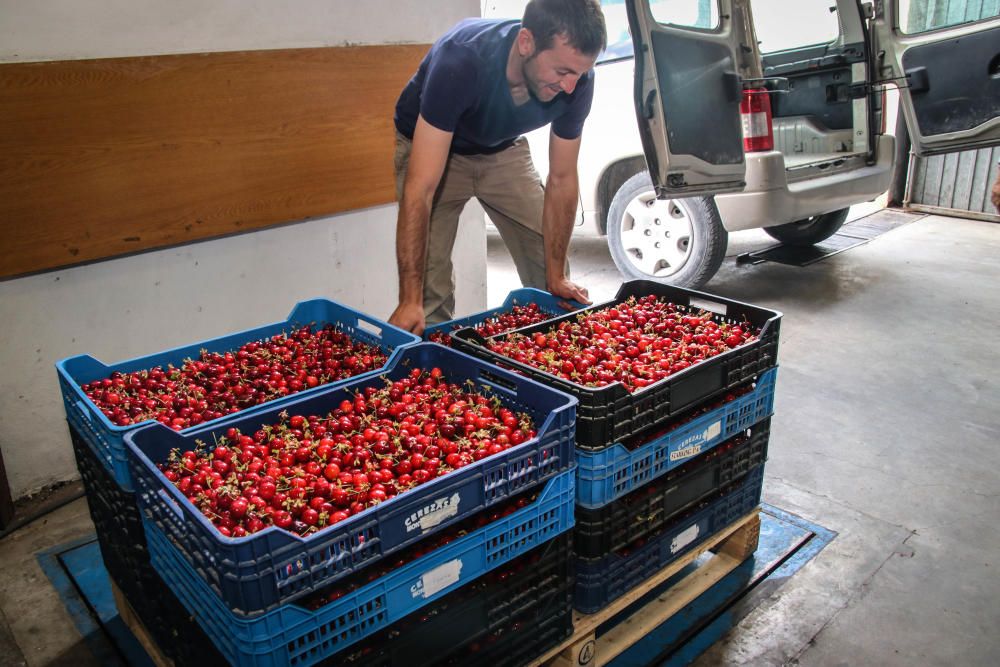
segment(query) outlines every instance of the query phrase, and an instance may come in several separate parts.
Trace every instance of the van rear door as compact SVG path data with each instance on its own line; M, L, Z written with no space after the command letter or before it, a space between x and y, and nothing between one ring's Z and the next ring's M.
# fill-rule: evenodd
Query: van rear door
M895 78L900 88L900 103L915 152L925 155L1000 145L1000 19L995 2L961 1L942 3L936 0L880 0L875 7L874 33L879 49L883 50L883 76Z
M747 0L624 0L635 50L634 104L647 163L658 197L685 197L743 190L745 183L745 168L740 106L744 80L760 76L760 65Z

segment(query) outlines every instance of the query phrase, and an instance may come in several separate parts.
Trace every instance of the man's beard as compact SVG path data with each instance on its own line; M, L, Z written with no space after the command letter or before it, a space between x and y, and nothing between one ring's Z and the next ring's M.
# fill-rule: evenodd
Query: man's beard
M556 95L551 95L547 100L543 96L543 92L546 88L539 85L536 79L530 74L529 65L537 56L537 52L526 59L522 65L522 75L526 83L526 86L529 91L530 95L538 101L544 103L553 100Z

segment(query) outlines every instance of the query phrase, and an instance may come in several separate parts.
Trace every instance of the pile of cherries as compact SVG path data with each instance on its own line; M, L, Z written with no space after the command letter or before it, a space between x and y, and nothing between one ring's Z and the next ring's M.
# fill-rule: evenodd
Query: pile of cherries
M504 407L487 386L448 383L439 367L425 371L414 367L408 375L379 387L369 386L325 415L283 415L281 420L249 434L230 427L215 443L186 451L174 450L159 469L226 537L243 537L272 525L305 536L339 522L438 477L526 442L537 435L531 417Z
M551 319L557 316L540 309L537 303L529 303L522 305L515 305L509 310L503 311L492 316L475 326L474 330L482 336L487 337L503 333ZM445 332L437 331L428 337L428 341L450 346L450 336ZM456 326L452 329L463 328L460 326Z
M265 340L248 342L236 350L222 353L202 351L198 359L186 359L180 367L158 367L126 373L115 372L109 377L81 385L83 391L115 425L126 426L153 419L179 431L287 395L375 370L385 365L388 357L379 348L353 339L331 324L314 330L313 326L301 326L289 333L282 333Z
M648 295L639 298L631 297L616 305L581 313L576 318L562 321L548 331L528 335L513 332L498 340L490 340L487 345L495 352L584 386L601 387L618 381L629 391L636 391L700 362L757 339L760 332L748 323L721 321L712 312L695 310Z

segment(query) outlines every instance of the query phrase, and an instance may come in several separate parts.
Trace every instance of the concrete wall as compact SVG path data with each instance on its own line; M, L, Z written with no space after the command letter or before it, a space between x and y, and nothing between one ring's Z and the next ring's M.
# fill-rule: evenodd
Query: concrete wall
M459 18L481 15L480 0L426 0L403 2L396 0L195 0L89 0L0 0L0 62L37 61L183 53L394 43L429 43Z
M396 206L373 208L277 228L0 282L0 443L13 496L17 498L50 483L77 477L53 363L68 356L86 352L110 363L285 318L296 301L323 295L380 317L388 317L397 296L394 245ZM101 0L84 4L70 0L0 0L0 62L13 62L210 51L313 47L351 43L430 42L453 22L481 12L478 0L437 0L433 2L401 3L388 0L206 1ZM473 204L465 210L455 253L459 312L470 312L485 305L485 235L481 208ZM3 220L0 224L31 225L31 220Z

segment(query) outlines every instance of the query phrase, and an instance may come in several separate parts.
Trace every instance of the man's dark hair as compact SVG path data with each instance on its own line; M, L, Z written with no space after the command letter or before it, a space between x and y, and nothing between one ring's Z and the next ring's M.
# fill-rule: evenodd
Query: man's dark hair
M522 21L522 27L527 28L533 35L537 52L552 48L556 36L563 36L571 47L586 55L596 55L605 49L607 37L604 16L598 0L532 0L526 5Z

